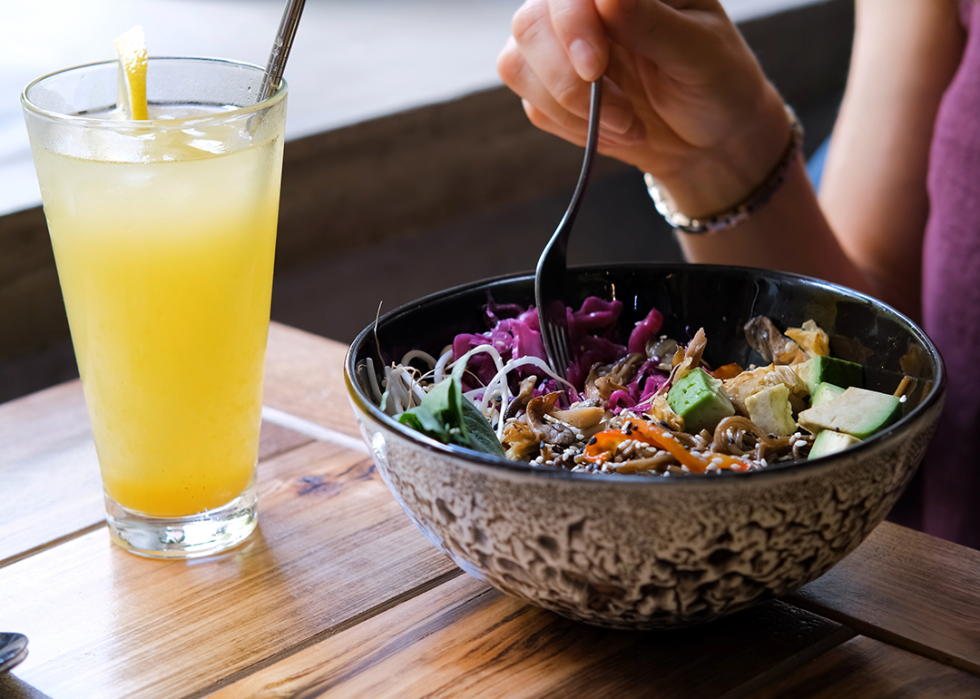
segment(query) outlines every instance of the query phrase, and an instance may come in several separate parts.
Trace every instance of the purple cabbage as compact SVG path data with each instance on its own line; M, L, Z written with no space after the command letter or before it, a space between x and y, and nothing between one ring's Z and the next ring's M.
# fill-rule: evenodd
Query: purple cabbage
M502 304L495 302L489 290L486 292L487 298L487 303L484 308L484 320L489 328L495 327L499 321L509 318L513 318L518 316L526 311L520 304Z
M614 329L622 309L622 304L619 300L605 301L597 297L591 296L584 301L580 310L574 312L570 309L567 309L569 337L574 340L579 338L594 330L603 329L610 331Z
M597 363L610 364L633 352L645 352L646 341L659 331L663 322L663 315L654 308L633 330L626 346L611 340L624 305L619 301L607 301L593 296L586 299L577 311L566 309L572 356L567 378L575 387L576 391L567 391L571 400L576 400L592 367ZM492 344L505 362L514 358L533 356L546 361L546 355L540 333L538 314L533 306L525 310L517 304L497 304L489 294L484 317L491 329L485 334L458 334L453 343L454 357L460 357L477 345ZM633 407L653 394L667 379L667 375L656 368L656 363L649 360L642 364L634 378L624 389L615 391L610 397L607 407L617 413L625 407ZM462 381L464 391L488 384L497 371L490 355L482 353L470 358ZM534 390L534 395L542 395L559 389L556 381L546 377L537 367L527 366L516 370L520 378L533 374L543 377Z
M652 309L644 319L637 323L630 335L627 347L629 353L645 353L646 344L648 340L659 332L663 324L663 315L656 309Z

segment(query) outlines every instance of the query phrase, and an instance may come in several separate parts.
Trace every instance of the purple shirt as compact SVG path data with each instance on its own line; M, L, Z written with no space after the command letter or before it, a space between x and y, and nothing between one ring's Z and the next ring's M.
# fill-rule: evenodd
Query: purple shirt
M968 32L967 45L958 70L943 98L937 116L930 156L927 186L930 202L930 213L924 241L922 293L924 328L940 349L948 372L947 402L940 425L920 474L918 491L909 494L921 498L922 529L932 534L980 549L980 347L980 2L961 0L961 13Z

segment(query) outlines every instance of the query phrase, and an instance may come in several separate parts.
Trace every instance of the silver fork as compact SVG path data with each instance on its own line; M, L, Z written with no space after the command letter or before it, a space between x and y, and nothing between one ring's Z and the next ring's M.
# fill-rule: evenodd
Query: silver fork
M555 232L545 247L538 261L535 277L535 297L541 334L548 360L554 371L565 378L571 358L570 345L565 304L565 290L567 244L583 193L588 181L597 146L602 87L602 77L591 84L591 95L588 134L583 165L570 203Z

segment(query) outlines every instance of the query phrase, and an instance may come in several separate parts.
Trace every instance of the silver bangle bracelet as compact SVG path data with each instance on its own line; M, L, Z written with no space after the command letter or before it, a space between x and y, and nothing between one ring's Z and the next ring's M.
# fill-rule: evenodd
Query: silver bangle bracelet
M644 174L644 180L657 210L671 226L686 233L701 234L719 231L742 223L755 211L765 204L784 182L789 169L795 160L801 149L804 136L803 128L790 106L784 106L790 122L790 141L780 161L760 186L741 202L729 209L712 215L695 218L691 218L677 211L669 194L661 183L648 173Z

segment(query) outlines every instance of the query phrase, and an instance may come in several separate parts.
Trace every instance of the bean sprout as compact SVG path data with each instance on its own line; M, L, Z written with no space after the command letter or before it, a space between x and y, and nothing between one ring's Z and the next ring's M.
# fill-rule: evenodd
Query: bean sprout
M402 357L400 364L406 366L408 366L413 359L420 359L425 362L430 370L436 366L436 360L433 356L426 352L421 350L416 349L408 352Z

